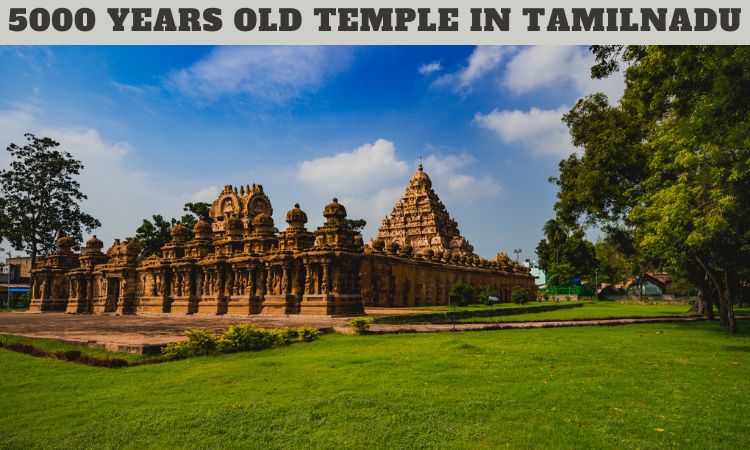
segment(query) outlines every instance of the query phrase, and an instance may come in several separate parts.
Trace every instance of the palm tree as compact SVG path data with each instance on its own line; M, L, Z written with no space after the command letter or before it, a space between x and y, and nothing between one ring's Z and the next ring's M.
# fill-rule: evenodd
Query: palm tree
M550 245L554 246L556 253L556 262L559 263L559 255L561 244L568 238L567 233L563 225L555 219L550 219L544 224L543 231L547 240Z

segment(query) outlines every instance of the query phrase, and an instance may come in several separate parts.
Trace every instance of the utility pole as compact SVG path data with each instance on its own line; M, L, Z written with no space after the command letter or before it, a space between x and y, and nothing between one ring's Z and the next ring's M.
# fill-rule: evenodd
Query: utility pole
M514 249L513 251L516 255L516 263L519 264L520 264L520 255L522 251L522 249L518 248L520 249Z
M7 279L6 291L7 303L7 307L10 308L12 304L11 301L11 293L10 289L11 281L12 263L11 265L10 260L12 257L11 252L5 252L8 256L8 264L6 264L8 272Z

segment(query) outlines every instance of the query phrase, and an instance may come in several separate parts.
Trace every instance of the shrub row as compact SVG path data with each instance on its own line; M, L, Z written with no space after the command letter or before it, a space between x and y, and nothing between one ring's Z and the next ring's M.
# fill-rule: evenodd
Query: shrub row
M259 350L287 345L293 342L309 342L315 340L321 332L306 325L295 329L288 328L274 329L268 329L258 328L251 324L240 324L231 326L218 337L212 330L188 330L183 333L188 337L186 341L171 343L162 348L162 353L164 357L170 360L180 359L188 357Z
M549 311L579 307L583 306L583 303L575 303L573 304L562 304L531 306L522 308L505 308L490 310L478 310L449 312L435 312L419 314L410 314L377 316L372 318L372 323L387 324L440 323L449 323L455 320L476 317L485 317L502 316L531 313L537 313Z

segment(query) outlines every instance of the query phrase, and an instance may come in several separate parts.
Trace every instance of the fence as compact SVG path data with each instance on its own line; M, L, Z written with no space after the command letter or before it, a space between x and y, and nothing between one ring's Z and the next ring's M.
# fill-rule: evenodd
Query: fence
M594 296L594 292L593 289L587 286L552 286L548 287L539 289L541 294L555 295L566 295L589 296Z

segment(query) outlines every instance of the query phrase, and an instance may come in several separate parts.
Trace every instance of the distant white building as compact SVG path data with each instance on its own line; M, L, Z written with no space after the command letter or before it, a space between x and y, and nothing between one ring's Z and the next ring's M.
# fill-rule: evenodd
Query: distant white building
M535 279L535 284L538 286L542 286L546 284L546 276L545 272L540 269L536 261L531 261L527 259L521 264L524 266L530 268L530 273Z

